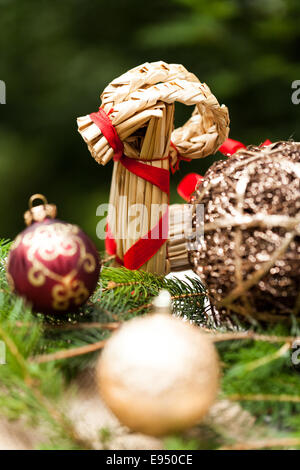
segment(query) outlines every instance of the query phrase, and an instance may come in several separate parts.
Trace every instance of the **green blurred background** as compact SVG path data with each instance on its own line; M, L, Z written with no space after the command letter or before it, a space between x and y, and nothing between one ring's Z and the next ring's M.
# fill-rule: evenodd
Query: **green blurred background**
M231 137L248 144L261 142L268 138L275 140L293 138L300 141L299 128L300 107L291 103L291 83L300 78L300 65L298 60L300 45L300 0L152 0L148 1L132 0L0 0L0 79L7 83L7 104L0 106L0 236L12 238L23 228L22 216L31 193L41 192L58 205L60 218L77 223L96 241L96 208L100 203L108 201L112 164L101 168L92 158L76 129L76 117L98 110L100 92L113 79L133 67L146 61L164 60L183 64L208 84L221 103L225 103L229 108L231 120ZM173 178L172 202L178 201L175 190L176 184L187 172L196 171L203 173L216 158L221 158L219 154L190 164L183 162L180 171ZM176 108L176 125L182 124L190 115L191 110L179 104ZM102 248L102 242L97 241L98 248Z

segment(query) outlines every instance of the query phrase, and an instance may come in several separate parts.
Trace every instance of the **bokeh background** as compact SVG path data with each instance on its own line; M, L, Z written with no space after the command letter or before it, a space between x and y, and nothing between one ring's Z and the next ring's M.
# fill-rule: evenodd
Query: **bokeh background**
M268 138L275 140L293 138L300 141L300 106L291 104L292 82L300 78L299 52L300 48L300 0L113 0L0 0L0 79L7 83L7 104L0 106L0 237L13 238L23 227L22 217L31 193L41 192L58 205L60 218L79 224L102 247L102 242L96 240L97 205L108 201L112 164L101 168L92 158L76 129L76 117L98 110L100 92L110 81L130 68L147 61L161 60L180 63L208 84L221 103L225 103L229 108L231 120L231 137L249 144L257 144ZM172 202L178 201L175 189L180 178L190 171L204 172L213 161L222 157L218 154L190 164L183 162L177 175L172 178ZM189 117L191 110L179 104L176 108L176 125L180 125Z

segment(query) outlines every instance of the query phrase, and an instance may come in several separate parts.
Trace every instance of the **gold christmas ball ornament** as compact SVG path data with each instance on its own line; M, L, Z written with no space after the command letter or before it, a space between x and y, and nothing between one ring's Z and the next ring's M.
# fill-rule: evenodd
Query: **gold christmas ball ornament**
M208 411L217 396L219 376L219 362L215 347L207 335L201 332L199 328L167 313L170 303L169 294L162 292L155 302L155 309L160 312L137 318L125 323L109 340L101 355L97 368L97 373L101 396L122 424L135 431L150 435L163 435L190 427L198 423Z

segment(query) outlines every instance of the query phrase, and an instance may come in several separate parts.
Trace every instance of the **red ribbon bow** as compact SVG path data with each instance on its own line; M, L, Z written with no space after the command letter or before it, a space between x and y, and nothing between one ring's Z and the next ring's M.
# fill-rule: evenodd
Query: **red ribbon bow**
M189 201L191 196L194 192L198 183L203 180L203 176L196 173L190 173L185 176L178 185L177 190L178 193L184 200ZM219 149L221 153L228 157L232 155L241 148L247 148L244 144L238 141L228 138L224 142ZM259 146L261 147L270 145L272 143L268 138Z

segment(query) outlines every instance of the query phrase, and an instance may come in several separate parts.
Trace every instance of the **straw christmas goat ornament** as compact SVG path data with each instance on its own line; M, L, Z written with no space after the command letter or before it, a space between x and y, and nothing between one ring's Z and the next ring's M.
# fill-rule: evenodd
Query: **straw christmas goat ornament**
M78 128L92 155L98 163L105 165L113 158L114 163L107 228L106 248L109 253L115 255L118 262L130 269L140 269L164 275L168 270L166 259L166 243L168 236L169 175L178 168L179 161L206 157L216 151L228 136L229 128L229 118L227 108L219 103L206 84L200 82L194 74L190 73L181 65L157 62L146 63L131 70L111 82L102 93L99 111L77 119ZM173 131L174 115L174 105L175 101L195 106L193 114L184 126Z

